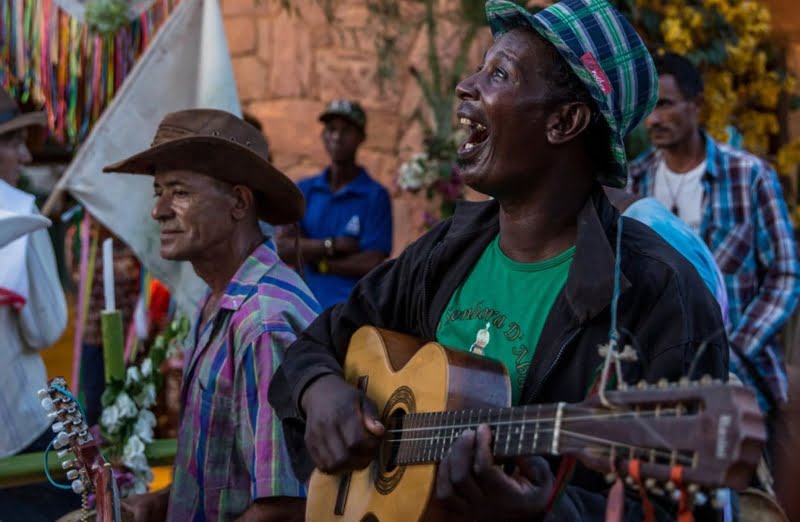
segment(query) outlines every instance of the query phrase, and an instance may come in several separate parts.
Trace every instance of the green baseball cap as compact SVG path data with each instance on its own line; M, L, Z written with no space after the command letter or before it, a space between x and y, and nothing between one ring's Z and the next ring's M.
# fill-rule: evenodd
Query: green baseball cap
M323 113L319 117L319 121L326 122L335 117L341 117L346 119L351 122L364 131L366 126L366 114L362 107L355 101L344 99L338 99L330 102Z

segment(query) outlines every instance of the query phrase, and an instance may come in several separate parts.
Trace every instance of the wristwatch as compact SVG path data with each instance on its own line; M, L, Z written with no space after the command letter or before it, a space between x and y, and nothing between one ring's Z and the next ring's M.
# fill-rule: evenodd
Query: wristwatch
M327 257L334 257L335 253L334 243L334 239L329 237L323 240L323 244L325 251Z

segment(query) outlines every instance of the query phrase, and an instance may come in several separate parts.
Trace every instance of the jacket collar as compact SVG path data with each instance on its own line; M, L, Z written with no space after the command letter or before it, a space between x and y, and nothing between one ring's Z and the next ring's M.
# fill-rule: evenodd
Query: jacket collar
M615 244L619 214L606 197L599 185L578 214L577 234L575 254L565 287L565 295L568 303L577 320L582 323L594 317L611 304L614 288ZM460 202L445 238L467 234L475 234L492 228L495 235L499 230L499 204L494 200L482 203L468 202ZM620 294L632 285L622 272L620 279Z

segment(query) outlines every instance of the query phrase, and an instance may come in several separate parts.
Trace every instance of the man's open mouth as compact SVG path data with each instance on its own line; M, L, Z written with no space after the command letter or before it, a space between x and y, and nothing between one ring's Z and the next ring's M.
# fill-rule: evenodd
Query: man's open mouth
M486 126L465 116L461 116L459 119L461 125L465 126L469 130L469 134L466 140L461 145L458 152L462 156L469 155L473 152L477 152L477 149L487 141L490 133Z

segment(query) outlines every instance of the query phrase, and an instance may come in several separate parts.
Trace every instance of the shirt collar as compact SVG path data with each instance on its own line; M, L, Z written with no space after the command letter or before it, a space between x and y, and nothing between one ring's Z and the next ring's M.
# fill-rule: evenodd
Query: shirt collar
M220 301L220 308L232 311L238 310L242 305L256 290L259 282L267 272L269 272L279 259L274 242L268 238L254 250L243 263L228 285L224 294Z
M335 195L354 194L358 194L362 195L368 193L370 186L370 178L364 167L358 167L359 173L354 179L335 193ZM328 180L330 173L329 167L322 171L319 175L314 178L311 186L313 190L318 190L331 193L331 189Z
M722 167L719 163L721 159L720 154L719 143L704 131L700 130L701 134L706 144L706 174L714 178L718 178L720 174ZM629 174L631 178L640 178L646 174L655 173L656 168L662 159L662 152L658 149L654 147L642 157L636 168L629 169Z

